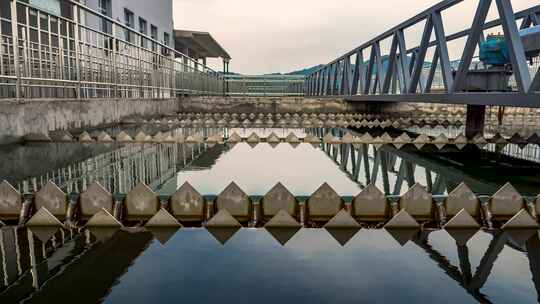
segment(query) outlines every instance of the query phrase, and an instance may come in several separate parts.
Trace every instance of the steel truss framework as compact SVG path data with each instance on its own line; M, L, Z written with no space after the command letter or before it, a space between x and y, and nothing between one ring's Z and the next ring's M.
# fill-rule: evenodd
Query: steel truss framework
M338 58L307 76L305 88L306 96L335 97L343 97L349 101L429 102L540 107L540 70L535 71L531 76L522 42L519 35L519 30L540 24L540 6L535 6L514 14L510 0L479 0L471 28L466 30L449 35L445 34L442 12L464 0L446 0L439 3ZM498 93L469 93L464 90L467 73L471 67L477 44L484 40L484 31L501 25L510 51L510 57L515 79L516 90L512 92ZM462 38L467 39L454 75L452 71L453 63L449 59L448 42ZM423 22L425 23L420 44L416 47L407 49L404 31ZM383 55L381 51L381 41L391 38L387 68L383 63ZM431 46L435 49L427 77L421 74L426 66L426 55ZM487 12L493 4L497 6L499 19L486 23ZM442 88L436 92L432 91L434 78L437 71L441 74ZM364 53L369 54L369 60L364 62ZM356 57L354 66L350 60ZM520 28L515 21L521 21ZM431 39L434 31L435 40Z

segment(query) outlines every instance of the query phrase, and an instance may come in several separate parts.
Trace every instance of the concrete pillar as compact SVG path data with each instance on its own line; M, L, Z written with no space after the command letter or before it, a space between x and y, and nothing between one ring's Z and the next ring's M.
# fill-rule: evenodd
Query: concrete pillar
M467 105L466 121L466 125L465 134L467 138L472 138L478 133L483 135L485 120L485 115L486 105Z

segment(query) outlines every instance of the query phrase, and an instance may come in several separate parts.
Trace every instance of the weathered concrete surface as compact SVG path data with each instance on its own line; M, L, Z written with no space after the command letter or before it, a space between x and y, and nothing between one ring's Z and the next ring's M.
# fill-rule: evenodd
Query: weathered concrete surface
M139 116L158 116L178 112L180 99L93 99L75 100L45 99L22 101L0 100L0 144L6 144L20 141L24 135L32 133L46 133L50 131L62 129L76 129L92 127L100 125L119 123L123 118Z
M182 112L213 112L262 113L291 113L295 112L312 113L329 113L356 112L368 110L366 105L361 103L349 103L341 99L323 99L295 97L226 97L214 96L204 97L197 96L193 97L186 97L182 99L180 107Z
M104 210L109 213L113 213L113 198L112 194L107 191L103 186L96 181L90 184L85 192L81 193L80 198L80 205L81 215L83 219L91 218L96 214Z
M204 199L200 193L196 190L188 183L186 182L172 195L171 200L171 207L172 215L177 218L184 221L201 221L204 217Z

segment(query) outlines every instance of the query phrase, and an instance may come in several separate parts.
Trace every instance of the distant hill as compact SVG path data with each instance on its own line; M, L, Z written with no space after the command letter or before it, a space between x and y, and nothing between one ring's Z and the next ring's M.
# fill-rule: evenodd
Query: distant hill
M315 71L316 70L320 68L325 65L320 64L319 65L304 69L287 73L284 75L308 75Z

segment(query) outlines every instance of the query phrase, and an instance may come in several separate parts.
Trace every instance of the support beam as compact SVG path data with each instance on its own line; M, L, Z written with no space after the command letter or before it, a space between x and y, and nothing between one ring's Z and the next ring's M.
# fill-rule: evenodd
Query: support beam
M385 78L384 74L385 74L384 68L383 67L380 46L379 42L375 42L372 48L374 49L375 53L375 62L377 66L377 71L376 69L377 75L377 80L378 78L377 87L378 91L381 95L383 92L383 82Z
M402 71L401 71L400 75L403 79L403 84L400 86L407 88L409 87L410 79L410 73L408 59L407 50L405 42L404 33L402 29L401 29L396 32L397 42L398 42L400 58L399 63L400 66ZM404 91L406 90L402 90L402 92Z
M365 72L363 54L362 50L359 50L356 54L356 58L354 70L353 75L351 90L351 95L356 95L359 91L361 92L363 91L364 83L364 76Z
M454 83L450 62L448 48L441 13L437 11L432 14L432 20L437 42L437 47L441 68L444 85L446 93L452 93L454 88L453 81Z
M388 64L386 73L384 79L382 92L385 94L389 94L392 78L395 73L396 67L396 57L397 49L398 45L397 34L393 36L393 37L389 55L388 56Z
M411 78L411 82L408 89L408 93L415 93L419 84L423 67L424 62L433 28L433 24L432 17L428 15L425 25L420 46L417 56L416 56L413 70Z
M465 134L467 138L471 138L478 134L483 135L485 120L485 114L486 106L482 105L467 105L466 121L466 125Z
M370 58L368 64L368 65L365 76L364 89L363 91L364 95L368 95L370 93L371 83L372 76L375 63L375 51L373 47L371 47Z
M434 53L432 61L430 70L426 84L423 90L423 93L430 93L431 91L432 85L435 75L439 59L439 48L437 47Z
M476 47L484 38L482 34L483 32L483 28L492 0L480 0L478 5L470 32L466 42L457 73L455 78L453 91L462 91L464 87L465 83L466 75L470 68Z
M506 41L508 45L512 66L518 89L521 93L525 93L529 91L531 84L531 79L523 45L519 34L510 0L496 0L497 5Z

